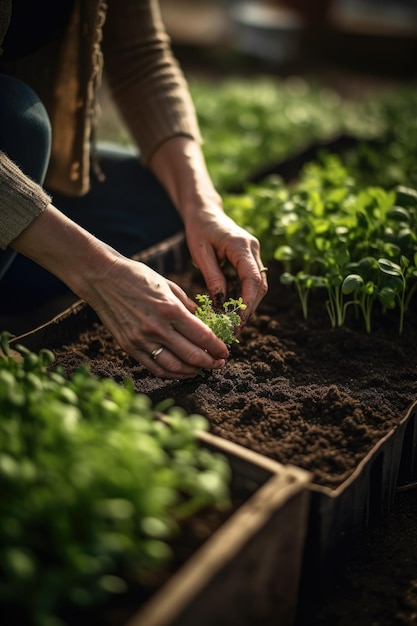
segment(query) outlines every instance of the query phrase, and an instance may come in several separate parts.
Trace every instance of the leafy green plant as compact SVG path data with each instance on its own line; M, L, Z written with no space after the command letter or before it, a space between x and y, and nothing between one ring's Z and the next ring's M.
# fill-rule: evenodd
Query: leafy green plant
M339 156L323 153L319 159L306 165L298 180L291 188L276 178L249 185L241 197L230 195L226 197L225 209L237 222L250 228L259 239L267 262L272 258L282 265L280 281L297 289L304 319L308 318L308 302L312 291L326 289L328 298L325 303L332 327L340 327L346 323L346 314L350 307L361 313L368 333L372 327L372 312L378 302L384 311L397 307L404 312L399 290L402 284L398 273L391 273L391 285L378 269L378 259L385 259L407 270L404 301L408 303L414 292L417 245L417 190L401 185L393 189L371 186L362 188L343 163Z
M377 142L364 142L346 154L346 163L358 182L363 186L372 185L392 189L400 185L405 185L417 188L417 166L415 157L417 150L417 139L415 115L417 107L417 89L411 84L373 97L369 101L364 103L363 109L367 119L378 119L380 123L380 129Z
M228 346L235 342L239 342L236 333L236 328L240 325L241 319L238 312L247 308L241 297L237 299L229 298L223 305L224 312L216 311L213 306L213 302L207 294L197 294L196 299L199 305L195 313L195 315L209 327L216 335L220 339Z
M351 305L362 313L366 331L370 333L372 329L372 313L375 301L379 296L379 274L377 260L371 256L367 256L357 261L349 263L345 266L346 274L343 280L342 287L342 291L344 295L353 297L346 304L346 308Z
M110 379L100 378L82 367L69 377L57 367L53 367L54 355L47 349L34 354L23 346L16 346L12 355L8 345L8 333L1 336L0 379L0 533L0 604L10 622L40 626L65 624L64 614L67 609L85 611L104 604L113 596L124 592L130 583L149 582L170 563L172 541L179 533L181 520L208 506L221 508L229 505L230 468L224 457L199 445L197 433L207 428L206 419L197 415L187 415L174 406L152 407L148 397L134 392L131 382L121 385ZM162 410L165 419L158 419Z
M255 172L300 150L311 143L332 138L338 134L347 133L366 138L380 135L385 128L382 110L375 108L366 110L362 104L343 101L335 91L324 86L296 77L280 80L263 77L254 80L252 76L250 80L229 78L215 84L208 80L190 80L190 87L204 141L205 155L210 173L218 189L222 191L242 182Z
M417 106L417 91L413 85L382 94L372 94L372 98L355 102L341 98L336 92L325 86L296 77L280 80L263 77L256 80L228 79L214 85L211 81L191 80L190 85L202 133L209 170L218 189L224 191L244 181L264 167L278 162L312 144L346 134L357 139L359 144L347 152L346 161L353 176L364 186L379 186L389 190L400 184L417 185L415 114Z

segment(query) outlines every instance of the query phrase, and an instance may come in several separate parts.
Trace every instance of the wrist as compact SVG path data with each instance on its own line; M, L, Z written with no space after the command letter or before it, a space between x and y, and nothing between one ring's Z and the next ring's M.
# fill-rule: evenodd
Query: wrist
M209 189L193 195L189 194L181 206L179 212L185 224L196 219L202 219L206 221L216 220L219 213L224 213L221 198L214 189L212 190Z
M78 234L80 236L78 249L72 257L72 266L62 279L79 297L91 304L99 285L106 281L106 278L111 272L121 257L117 251L95 238L85 231Z
M183 220L204 209L208 206L222 210L221 197L215 189L208 172L200 146L195 140L180 136L166 141L158 150L153 157L151 163L152 170L167 191Z
M86 299L90 285L106 274L120 256L117 252L96 238L64 215L50 204L47 209L37 217L31 223L12 243L12 247L44 268L61 280L76 294L81 298Z

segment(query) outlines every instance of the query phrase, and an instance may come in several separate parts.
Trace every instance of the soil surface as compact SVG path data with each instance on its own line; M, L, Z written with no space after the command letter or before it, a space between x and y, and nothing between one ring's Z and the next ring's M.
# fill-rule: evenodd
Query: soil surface
M155 378L118 348L106 330L98 323L79 335L76 341L54 348L58 361L69 372L86 362L93 372L119 380L132 379L136 390L150 396L155 403L170 397L188 412L196 412L207 416L212 432L286 464L290 463L311 471L315 484L335 488L344 482L377 442L397 425L417 398L417 316L412 309L407 313L403 334L399 336L397 311L384 314L376 307L371 335L366 333L361 318L352 311L343 328L332 329L322 293L312 294L309 307L309 318L304 321L296 293L280 285L275 274L279 267L271 265L269 273L270 290L253 318L239 334L240 342L232 345L230 359L222 370L202 375L187 381L168 381ZM302 609L297 626L343 626L354 623L358 626L415 626L417 621L417 492L415 488L398 493L393 512L375 528L368 529L359 548L326 597ZM173 277L191 296L206 291L196 270ZM235 296L233 283L231 279L231 295Z
M69 373L81 364L88 364L94 373L121 381L127 378L132 379L136 390L150 396L155 403L171 398L189 413L196 412L208 417L212 432L266 455L282 463L291 463L313 472L315 483L335 488L347 478L376 442L398 424L417 397L417 315L408 314L402 336L398 333L398 317L392 311L385 315L376 313L371 335L364 332L361 318L348 319L344 328L332 329L321 293L310 299L308 321L303 320L296 293L279 285L270 267L270 290L253 319L241 331L238 343L232 345L230 358L225 368L183 381L159 380L119 349L108 332L99 323L81 334L75 341L54 350L58 361ZM197 272L172 277L191 295L204 291Z

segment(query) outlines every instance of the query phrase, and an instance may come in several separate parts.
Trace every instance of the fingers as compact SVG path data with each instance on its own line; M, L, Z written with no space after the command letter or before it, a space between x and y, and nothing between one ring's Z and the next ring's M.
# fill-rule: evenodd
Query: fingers
M198 257L195 261L203 275L207 288L215 303L218 303L219 300L223 301L227 293L227 286L224 274L219 264L219 260L214 251L213 247L207 244L200 247Z
M130 355L145 366L150 372L159 377L173 379L179 379L195 377L203 370L207 370L218 369L224 366L226 362L225 358L215 359L206 351L198 346L193 345L186 340L180 337L179 343L178 340L175 348L171 348L161 345L148 351L138 349L133 349L129 350ZM185 358L180 358L183 353Z
M246 234L233 238L226 244L224 254L235 268L241 282L241 294L243 301L246 305L246 309L241 312L242 326L246 323L268 291L267 270L264 265L260 253L260 248L258 240ZM227 292L226 280L221 268L217 257L212 247L208 247L204 250L200 249L196 261L203 274L208 289L215 303L226 298Z
M229 353L224 343L214 335L212 331L192 313L181 307L171 316L171 320L164 322L157 318L156 312L151 321L145 326L144 322L141 327L136 324L124 327L124 335L115 337L121 347L131 356L146 367L150 372L159 377L174 379L188 378L193 377L205 370L217 369L224 366Z
M256 242L250 249L246 257L243 257L239 267L236 268L241 281L242 289L242 298L247 307L242 316L242 325L244 325L255 310L268 291L267 268L263 263L260 255L259 246Z
M184 291L181 287L172 281L168 280L167 281L173 293L191 313L195 313L197 307L197 303L190 298Z
M136 355L137 360L141 362L151 373L158 377L170 379L183 379L192 378L200 374L204 370L219 369L225 365L225 359L216 360L209 358L205 354L206 362L206 366L194 366L181 360L177 355L167 348L161 346L149 354L140 350ZM195 358L200 361L200 358L196 350Z

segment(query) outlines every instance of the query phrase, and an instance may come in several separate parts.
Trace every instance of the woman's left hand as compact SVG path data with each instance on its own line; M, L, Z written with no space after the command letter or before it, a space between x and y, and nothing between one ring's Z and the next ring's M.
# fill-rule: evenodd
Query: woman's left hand
M256 309L262 299L268 291L266 269L262 261L259 242L255 237L239 226L224 213L218 202L215 198L212 202L207 202L201 210L193 212L192 217L185 223L186 239L193 261L202 273L211 296L215 302L222 301L227 297L227 288L225 276L221 268L222 263L227 260L235 268L241 283L241 296L247 308L241 314L243 325Z

